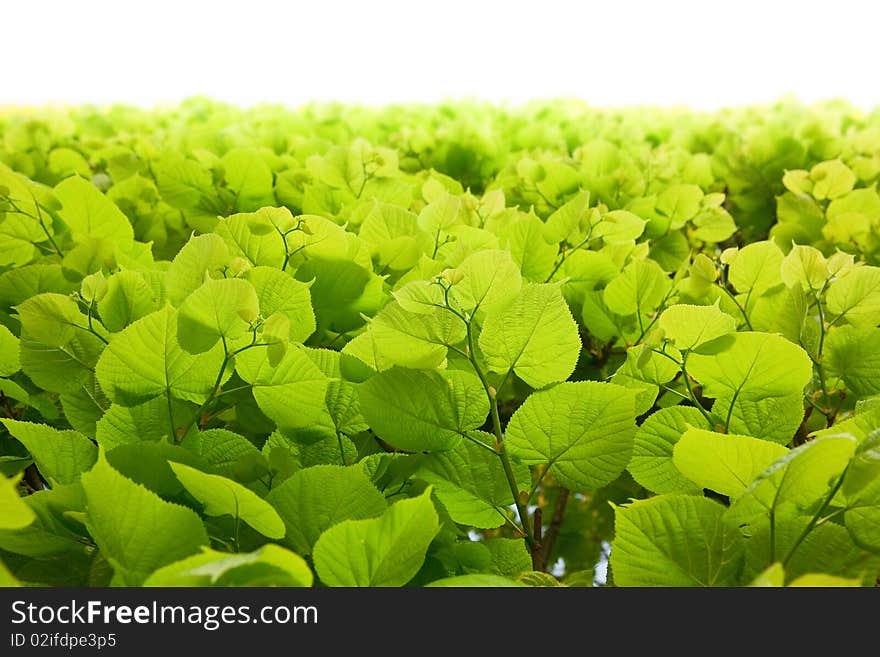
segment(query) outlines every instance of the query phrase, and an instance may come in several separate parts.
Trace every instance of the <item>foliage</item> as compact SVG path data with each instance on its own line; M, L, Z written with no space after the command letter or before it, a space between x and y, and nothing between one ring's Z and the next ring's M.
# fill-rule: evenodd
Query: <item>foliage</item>
M565 102L510 109L470 104L369 108L317 105L294 111L268 106L242 110L196 97L175 108L147 111L127 107L13 110L0 113L0 571L3 583L60 586L504 586L589 585L610 544L608 583L622 586L873 585L880 571L880 122L839 102L805 108L791 103L706 114L661 110L605 111Z

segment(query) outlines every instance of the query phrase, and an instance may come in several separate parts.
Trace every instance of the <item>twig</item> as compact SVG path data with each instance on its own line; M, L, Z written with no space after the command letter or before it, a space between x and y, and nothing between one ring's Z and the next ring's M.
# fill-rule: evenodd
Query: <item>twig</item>
M561 488L556 502L550 524L547 531L546 536L543 540L543 560L545 564L549 560L556 540L560 531L567 503L570 493L569 489L565 488Z

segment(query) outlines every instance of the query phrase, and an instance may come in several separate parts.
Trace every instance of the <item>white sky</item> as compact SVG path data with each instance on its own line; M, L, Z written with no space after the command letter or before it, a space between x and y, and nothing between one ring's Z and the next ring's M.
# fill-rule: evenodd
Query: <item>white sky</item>
M731 0L727 2L675 0L536 0L532 1L442 0L279 1L255 0L200 2L189 0L5 0L0 7L0 104L20 104L124 101L147 106L201 94L244 105L265 101L294 105L313 100L337 100L376 104L400 101L431 101L465 97L516 102L549 97L578 96L595 105L650 104L688 104L697 108L771 101L789 93L808 101L838 96L868 108L880 104L880 51L877 46L880 4L877 0Z

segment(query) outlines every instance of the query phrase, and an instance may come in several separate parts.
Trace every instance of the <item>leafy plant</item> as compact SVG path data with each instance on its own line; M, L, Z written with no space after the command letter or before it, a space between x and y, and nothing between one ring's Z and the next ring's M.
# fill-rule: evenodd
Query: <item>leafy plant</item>
M175 109L147 112L129 108L3 111L0 123L0 583L62 586L504 586L693 586L874 585L880 572L880 199L880 124L839 103L806 108L787 104L701 116L669 111L600 111L576 105L538 104L512 111L488 106L256 108L248 111L194 98Z

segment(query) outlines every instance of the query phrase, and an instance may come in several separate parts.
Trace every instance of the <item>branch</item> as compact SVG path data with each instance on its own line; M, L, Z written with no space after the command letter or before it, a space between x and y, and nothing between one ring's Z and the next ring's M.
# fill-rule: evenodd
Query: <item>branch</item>
M550 524L546 536L543 541L543 560L546 564L550 557L556 540L560 531L566 507L570 494L569 488L561 488L554 509Z

